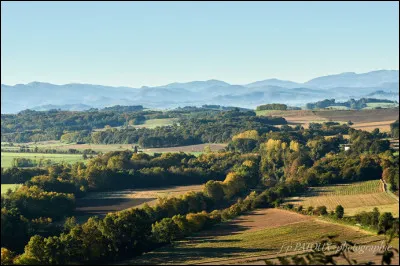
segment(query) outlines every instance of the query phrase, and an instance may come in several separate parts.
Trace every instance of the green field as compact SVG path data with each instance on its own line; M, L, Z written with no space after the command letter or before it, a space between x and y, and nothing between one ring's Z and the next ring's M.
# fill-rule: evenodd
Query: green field
M311 188L306 194L295 197L291 197L287 201L295 205L301 205L305 207L311 206L315 208L322 205L326 206L329 211L335 209L337 205L341 205L344 207L346 216L352 216L357 213L363 211L371 211L376 206L381 212L385 211L392 212L394 216L399 217L399 202L383 190L383 186L380 180L373 180L371 181L357 182L355 183L329 186Z
M14 190L18 188L21 185L19 184L1 184L1 194L6 193L8 189Z
M10 146L6 143L2 143L1 150L12 151L18 151L22 147L28 148L32 150L36 147L39 149L54 149L58 151L67 151L70 149L75 149L81 151L87 149L91 149L98 152L121 151L128 149L132 151L135 144L86 144L64 143L59 141L53 140L55 141L46 141L34 143L14 143L13 146Z
M144 124L135 126L137 128L155 128L159 126L166 126L173 125L174 122L176 122L176 119L172 118L167 118L163 119L152 119L146 120Z
M17 158L42 159L49 159L55 162L62 163L60 162L73 163L80 161L84 161L81 154L56 154L34 153L21 153L5 152L1 152L1 166L5 168L11 167L13 158Z
M338 240L349 240L359 244L365 244L376 243L381 237L347 226L322 221L302 215L295 214L295 215L282 211L271 210L265 212L238 218L231 222L224 223L213 227L212 229L200 232L184 240L175 242L171 245L148 253L134 260L124 262L123 264L199 264L203 263L216 264L240 264L248 262L263 262L263 259L276 257L283 254L282 248L286 248L290 246L295 246L299 243L303 244L308 243L315 243L321 240L328 235L339 235ZM276 224L273 226L263 223L263 219L270 219L271 222L282 223L282 225ZM373 255L367 259L376 259L372 253L367 255Z
M386 108L392 108L397 107L400 105L396 103L394 103L378 102L376 103L367 103L367 107L363 108L366 109L373 109L377 107Z
M261 110L259 111L257 110L255 111L257 116L265 116L272 115L277 116L286 114L289 111L285 110Z
M351 109L345 106L329 106L327 107L326 108L326 109L330 109L341 110L347 110Z
M4 150L12 152L18 150L23 146L32 150L36 147L40 149L54 149L58 151L66 151L70 149L75 149L81 151L87 149L91 149L98 152L104 152L102 153L113 151L133 150L133 147L138 144L75 144L73 143L69 144L54 140L55 141L46 141L34 143L14 143L13 146L9 146L8 143L3 142L1 148ZM142 151L146 153L151 155L155 153L176 152L183 152L190 153L197 156L203 153L205 147L209 145L212 151L217 151L224 148L227 144L215 143L207 143L201 144L184 146L164 148L155 148L143 149ZM46 154L49 156L55 155L53 154ZM75 156L82 156L80 155L72 155ZM27 154L33 154L31 153L24 153ZM61 156L63 154L57 154Z

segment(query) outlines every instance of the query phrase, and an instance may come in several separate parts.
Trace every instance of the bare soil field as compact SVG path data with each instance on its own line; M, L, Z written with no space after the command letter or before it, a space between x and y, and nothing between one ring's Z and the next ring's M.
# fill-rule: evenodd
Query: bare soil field
M104 216L110 212L115 212L134 207L139 207L146 203L151 206L157 203L158 197L175 196L183 194L189 191L201 191L204 185L192 185L190 186L181 186L164 188L144 189L129 189L117 191L105 192L93 192L82 198L76 200L76 207L75 215L78 219L80 217L83 219L87 217L96 215L100 217Z
M350 120L354 123L380 122L381 121L393 121L399 118L399 108L392 108L388 109L384 109L362 110L332 110L316 111L316 115L333 121L346 121L346 122Z
M272 259L280 256L300 254L304 253L303 249L294 247L301 245L315 244L328 235L337 234L340 241L349 240L359 244L379 245L383 237L366 232L354 227L331 223L312 217L278 209L264 209L255 211L226 223L221 224L180 241L177 241L170 245L145 254L133 260L125 261L119 265L168 264L200 264L219 265L234 264L265 265L265 259ZM378 264L380 259L371 252L362 254L361 258L374 260ZM393 243L398 246L398 241Z
M328 121L328 119L322 117L317 115L316 111L308 110L288 110L284 111L276 110L268 110L264 111L257 111L257 115L261 115L283 117L287 120L289 124L307 124L311 122L321 123L324 122Z

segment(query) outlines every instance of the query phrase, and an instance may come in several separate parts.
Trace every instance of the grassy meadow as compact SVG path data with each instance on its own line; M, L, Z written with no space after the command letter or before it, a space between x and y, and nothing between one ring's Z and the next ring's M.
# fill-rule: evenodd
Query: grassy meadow
M60 163L64 162L69 163L74 163L79 161L83 161L82 155L80 154L57 154L35 153L31 153L1 152L1 165L3 168L7 168L12 167L12 162L13 158L19 158L40 159L49 159L52 161Z
M150 128L150 129L158 127L165 126L173 125L177 120L178 119L170 118L165 118L163 119L152 119L146 120L144 124L140 125L135 125L136 128Z

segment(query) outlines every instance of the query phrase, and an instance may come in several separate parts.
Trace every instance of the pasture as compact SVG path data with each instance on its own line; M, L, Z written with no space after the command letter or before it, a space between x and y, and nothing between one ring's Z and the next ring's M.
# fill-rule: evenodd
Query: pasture
M303 253L302 249L295 249L296 245L316 243L328 235L338 234L338 240L349 240L359 244L377 244L383 237L374 235L356 228L322 221L316 218L278 209L260 209L239 217L228 222L217 225L208 230L197 233L190 237L180 241L176 241L171 245L155 250L135 259L121 263L126 265L131 264L141 265L146 264L233 264L258 264L265 265L264 260L275 258L279 256ZM379 258L372 254L362 254L362 259L370 259L379 262Z
M286 203L291 203L295 205L301 205L306 208L310 206L315 207L321 206L323 205L327 207L328 211L335 210L337 205L342 205L344 208L344 212L346 216L352 216L357 213L363 211L371 211L376 206L381 212L385 211L392 212L394 216L399 217L399 202L384 191L382 182L379 180L371 180L373 181L368 181L320 187L314 187L306 194L295 197L288 198Z
M40 149L54 149L58 151L66 151L70 149L75 149L81 151L87 149L91 149L99 152L120 151L128 149L133 150L133 146L137 144L86 144L64 143L60 141L54 140L53 141L49 141L22 143L14 143L11 147L6 144L2 143L2 150L8 150L12 151L18 150L22 147L28 148L32 150L36 147Z
M35 153L5 152L1 152L1 166L5 168L8 168L12 166L12 162L13 158L28 158L33 160L38 159L49 159L52 161L60 163L64 162L69 163L74 163L79 161L83 161L82 155L80 154L57 154Z
M378 102L374 103L367 103L367 107L363 108L366 109L373 109L378 107L383 108L392 108L397 107L400 105L397 103L391 103L381 102Z
M144 124L140 125L136 125L133 127L138 128L150 128L150 129L158 127L167 126L173 125L177 120L178 119L170 118L165 118L161 119L152 119L146 120Z

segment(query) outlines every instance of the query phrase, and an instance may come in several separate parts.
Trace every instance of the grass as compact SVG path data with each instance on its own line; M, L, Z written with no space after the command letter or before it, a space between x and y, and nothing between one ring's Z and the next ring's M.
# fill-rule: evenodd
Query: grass
M138 128L155 128L157 127L173 125L176 120L177 119L170 118L167 118L163 119L152 119L146 120L144 124L142 125L138 125L134 127Z
M36 147L40 149L54 149L58 151L66 151L70 149L75 149L81 151L86 149L90 149L94 150L98 152L121 151L128 149L133 151L133 146L137 144L83 144L65 143L58 141L42 141L44 142L30 143L14 143L14 146L9 147L6 143L5 146L2 142L2 149L9 151L16 151L20 149L20 145L32 149Z
M342 110L347 110L351 109L345 106L329 106L325 108L327 109Z
M74 149L82 151L86 149L91 149L98 152L104 152L129 150L133 150L133 147L138 144L76 144L72 143L72 144L63 143L59 141L54 140L52 141L46 141L34 143L13 143L14 146L10 146L6 143L3 142L1 148L7 151L14 152L20 149L20 146L23 146L27 148L34 149L36 146L40 149L54 149L60 151L66 151L70 149ZM197 156L203 153L205 147L209 145L212 151L217 151L224 148L227 144L209 143L201 144L185 146L174 147L164 148L151 148L142 150L146 153L150 154L168 152L181 152L191 153Z
M55 162L59 162L74 163L79 161L83 161L82 155L80 154L56 154L34 153L21 153L5 152L1 152L1 166L5 168L12 167L12 162L13 158L21 158L38 159L42 158L45 159L49 159Z
M396 103L377 102L375 103L367 103L367 107L363 108L366 109L373 109L377 107L386 108L392 108L400 106Z
M277 116L278 115L283 115L288 111L284 110L261 110L259 111L257 110L255 111L257 116L273 115Z
M8 189L11 189L13 191L17 189L20 185L21 184L1 184L1 194L2 194L6 193Z
M314 187L306 194L290 198L286 201L296 205L301 205L306 208L310 206L314 207L325 205L329 211L334 210L338 204L344 207L346 217L347 216L351 216L362 211L371 211L375 206L382 211L387 211L392 212L394 216L399 217L399 205L397 200L393 198L385 192L383 190L382 184L380 180L373 180L371 181L357 182L352 184L338 185L319 187Z
M286 217L293 215L286 211L280 210L269 210L263 214L258 213L241 218L234 219L237 223L230 222L214 226L212 229L200 232L184 240L175 242L171 245L146 254L132 261L123 262L126 264L199 264L203 263L222 264L226 264L262 261L264 258L272 258L285 254L283 252L290 247L294 247L300 244L310 244L318 242L328 235L338 235L338 240L349 240L359 244L370 243L382 238L350 227L337 224L324 222L314 218L308 218L280 226L270 227L259 226L258 230L250 229L243 224L250 221L247 220L261 221L265 218L271 217L271 221L285 221ZM302 217L303 215L295 214Z

